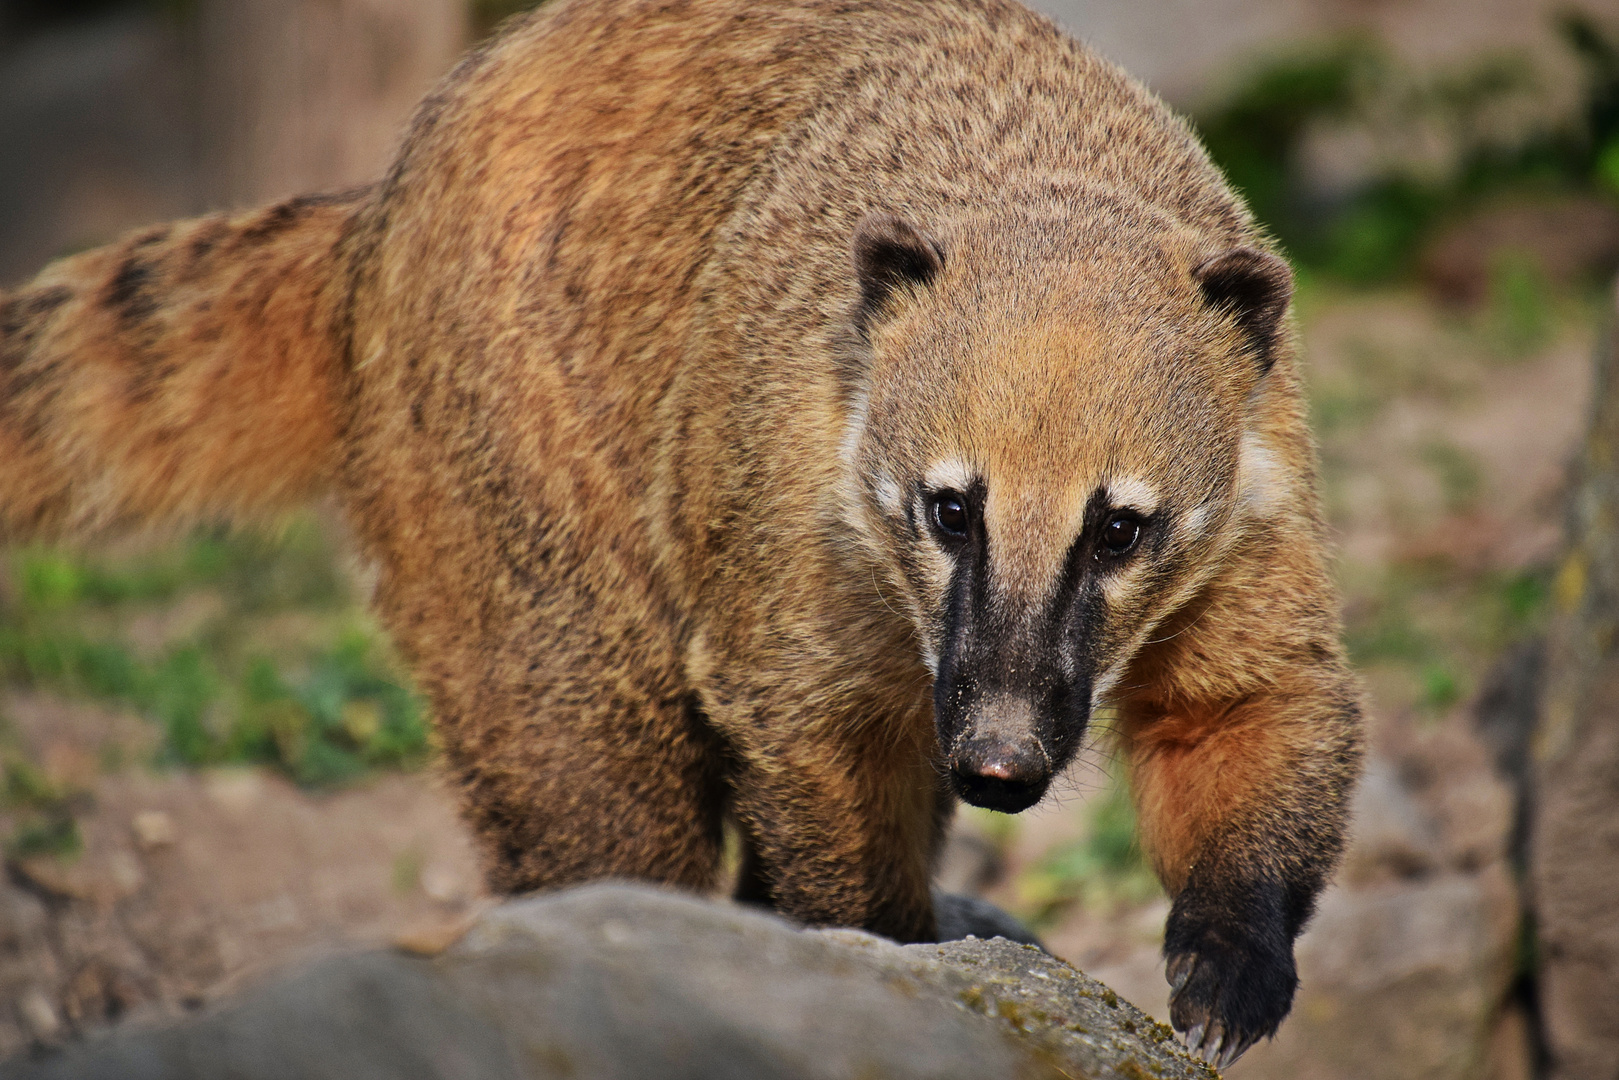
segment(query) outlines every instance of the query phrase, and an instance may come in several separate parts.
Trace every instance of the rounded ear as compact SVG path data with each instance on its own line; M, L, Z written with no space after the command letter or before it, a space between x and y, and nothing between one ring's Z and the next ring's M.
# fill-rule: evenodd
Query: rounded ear
M1268 371L1273 363L1273 350L1293 288L1292 274L1287 262L1274 254L1244 246L1231 249L1206 260L1194 269L1193 274L1207 303L1234 318L1251 341L1262 371Z
M851 257L861 293L855 315L856 328L863 336L870 323L897 289L906 285L927 286L944 268L944 253L937 242L897 215L874 210L865 216L856 228L851 245Z

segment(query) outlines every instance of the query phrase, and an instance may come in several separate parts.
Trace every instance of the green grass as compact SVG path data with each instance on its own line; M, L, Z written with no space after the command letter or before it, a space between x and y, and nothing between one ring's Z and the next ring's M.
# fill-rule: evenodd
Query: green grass
M10 603L0 608L0 681L134 709L162 731L156 763L177 766L255 763L273 766L304 785L340 784L374 768L409 768L429 754L428 726L420 703L390 655L383 637L351 600L335 553L314 521L304 518L277 537L207 531L179 544L122 557L82 555L43 547L16 551L10 558ZM153 621L197 598L208 600L201 623L167 640L152 631Z
M1161 887L1147 862L1136 836L1136 818L1127 783L1117 778L1089 800L1085 808L1088 828L1082 839L1057 847L1019 877L1016 884L1019 912L1037 929L1055 924L1065 909L1077 904L1091 910L1107 911L1125 905L1139 904L1162 894Z
M1497 353L1509 360L1523 359L1550 341L1555 325L1554 310L1551 287L1537 259L1532 254L1510 250L1499 253L1490 269L1486 332Z

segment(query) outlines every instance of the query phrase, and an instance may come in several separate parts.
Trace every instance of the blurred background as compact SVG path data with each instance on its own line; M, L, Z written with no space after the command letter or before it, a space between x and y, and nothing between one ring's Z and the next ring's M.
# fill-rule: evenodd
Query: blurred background
M1619 897L1619 770L1572 804L1535 815L1558 781L1547 761L1599 762L1577 724L1551 739L1543 699L1584 716L1590 691L1570 641L1593 615L1578 499L1613 468L1604 442L1586 438L1619 266L1619 2L1540 0L1044 0L1037 4L1182 109L1299 268L1298 315L1352 653L1368 687L1371 752L1349 860L1300 947L1302 991L1283 1033L1230 1070L1234 1078L1614 1076L1619 1069L1619 912L1575 896ZM187 1011L263 971L344 941L433 941L484 901L474 851L436 774L427 715L360 601L366 588L334 513L318 507L271 536L216 532L74 552L34 547L0 554L0 1055L144 1017ZM0 288L138 224L370 180L382 170L412 106L464 49L526 4L509 0L5 0L0 5ZM964 812L940 875L950 889L983 893L1035 923L1054 950L1164 1019L1167 993L1158 952L1167 905L1133 842L1130 804L1103 741L1042 808L1017 818ZM1595 837L1609 858L1569 855L1559 836Z

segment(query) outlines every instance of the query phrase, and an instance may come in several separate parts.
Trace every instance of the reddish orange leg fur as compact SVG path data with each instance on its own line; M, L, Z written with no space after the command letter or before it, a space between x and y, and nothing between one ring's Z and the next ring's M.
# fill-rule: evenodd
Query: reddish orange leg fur
M1181 617L1186 631L1165 636L1168 646L1139 658L1134 683L1145 687L1121 703L1120 742L1132 772L1140 836L1174 902L1166 931L1167 974L1173 986L1172 1019L1194 1046L1224 1047L1227 1061L1275 1029L1290 1007L1297 980L1292 947L1342 849L1344 822L1360 755L1357 688L1340 655L1335 620L1323 603L1318 571L1307 561L1287 566L1281 545L1254 563L1238 582L1217 582L1198 606ZM1213 677L1216 663L1233 676ZM1251 628L1268 627L1263 641Z

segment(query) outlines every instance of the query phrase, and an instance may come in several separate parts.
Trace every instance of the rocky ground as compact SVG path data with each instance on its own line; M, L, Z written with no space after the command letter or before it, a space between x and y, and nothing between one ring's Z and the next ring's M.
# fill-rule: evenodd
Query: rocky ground
M0 1056L135 1018L180 1015L275 968L341 945L434 939L475 911L484 897L472 846L449 798L429 773L377 775L341 792L311 793L264 769L244 767L160 772L138 767L101 771L80 789L77 817L83 850L68 856L44 854L9 858L0 903ZM131 722L128 716L15 694L0 700L5 715L26 731L46 768L73 768L101 749L95 742Z

